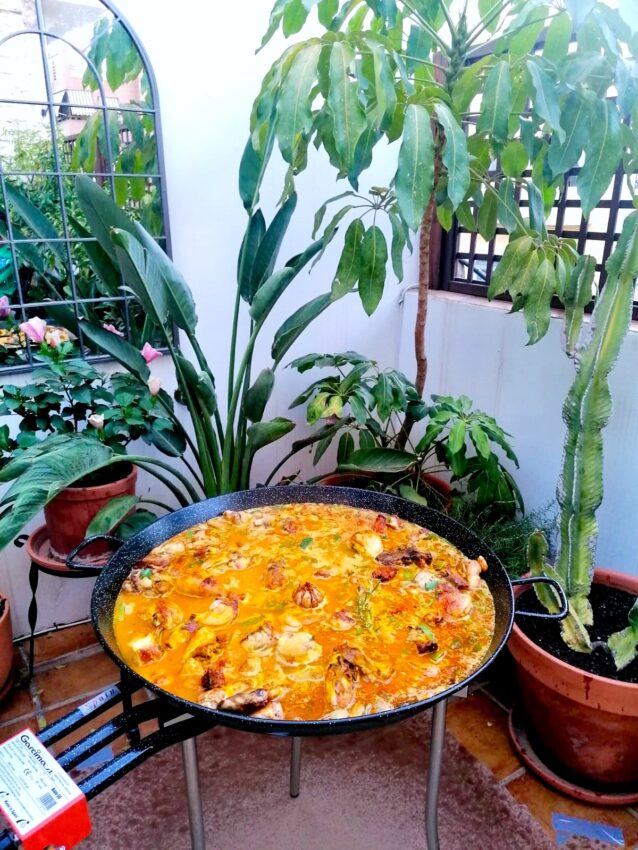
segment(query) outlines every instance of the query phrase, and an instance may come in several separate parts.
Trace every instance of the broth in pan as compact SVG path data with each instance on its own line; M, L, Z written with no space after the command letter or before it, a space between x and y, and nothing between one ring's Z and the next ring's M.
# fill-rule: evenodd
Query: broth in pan
M209 707L276 719L314 720L370 714L425 699L465 679L478 668L488 651L494 630L494 603L481 573L488 567L481 557L472 561L442 537L400 518L339 504L297 503L223 514L165 541L149 553L124 582L115 607L114 630L123 659L136 671L168 692Z

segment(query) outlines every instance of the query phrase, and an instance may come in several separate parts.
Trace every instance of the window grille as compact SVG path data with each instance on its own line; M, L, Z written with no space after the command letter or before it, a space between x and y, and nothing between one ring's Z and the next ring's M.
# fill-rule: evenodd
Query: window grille
M170 251L157 93L152 69L137 36L107 0L0 0L0 296L7 297L12 314L0 318L0 369L17 371L34 366L34 351L17 326L35 315L46 319L51 328L65 324L76 344L75 355L95 357L82 337L81 318L113 326L136 346L149 338L139 306L117 281L96 272L96 240L91 237L74 194L76 174L88 173L118 204L147 228L166 251Z

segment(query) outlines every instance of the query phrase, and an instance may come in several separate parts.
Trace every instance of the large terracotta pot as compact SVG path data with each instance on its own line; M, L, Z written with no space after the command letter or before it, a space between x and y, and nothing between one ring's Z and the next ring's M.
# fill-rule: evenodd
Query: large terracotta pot
M0 701L4 698L10 690L13 684L14 674L14 654L12 638L12 628L9 603L8 599L5 599L4 611L0 617Z
M532 642L515 624L508 645L516 664L522 708L528 731L543 752L575 777L597 785L616 786L638 784L638 684L626 683L587 673L556 658ZM605 569L596 569L594 582L638 594L638 578Z
M370 480L375 478L374 473L358 472L353 472L349 473L331 473L321 478L317 483L321 485L366 488ZM435 475L427 473L423 473L421 477L425 483L435 491L440 498L442 510L448 511L451 506L452 498L450 485L444 480Z
M88 487L69 487L64 489L45 507L44 512L49 538L50 548L54 556L62 560L84 539L88 526L95 515L114 497L135 494L137 469L127 463L128 474L111 483ZM83 551L83 558L87 560L97 559L109 550L105 545L97 544Z

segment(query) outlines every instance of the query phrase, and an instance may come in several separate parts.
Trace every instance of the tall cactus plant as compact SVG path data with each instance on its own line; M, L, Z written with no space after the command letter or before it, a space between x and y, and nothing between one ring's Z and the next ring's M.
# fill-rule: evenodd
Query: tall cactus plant
M593 624L592 608L588 599L592 581L597 530L596 512L603 498L603 431L611 414L612 402L608 379L617 359L631 320L635 280L638 276L638 210L627 217L616 247L606 265L608 275L606 283L597 300L589 327L584 330L575 352L576 376L563 406L563 418L567 427L561 475L557 493L560 510L560 551L554 568L545 563L543 544L537 539L530 540L529 561L532 572L545 574L559 581L569 600L570 613L563 623L563 637L568 645L577 651L591 652L591 643L587 628ZM638 631L630 620L630 627L609 641L618 667L626 665L635 656ZM555 603L546 588L539 592L540 601L551 610ZM628 645L634 638L633 653Z

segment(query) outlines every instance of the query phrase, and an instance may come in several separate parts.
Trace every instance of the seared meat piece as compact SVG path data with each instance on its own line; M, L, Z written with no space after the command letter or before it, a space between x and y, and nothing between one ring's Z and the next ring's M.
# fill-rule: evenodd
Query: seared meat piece
M342 630L346 630L350 628L356 624L356 620L350 613L345 610L341 610L336 612L334 616L335 622L336 627Z
M246 636L241 642L242 646L249 652L259 655L264 655L268 653L276 643L277 639L274 633L271 623L266 623L260 628Z
M227 696L226 692L220 688L215 688L204 693L199 699L199 703L206 707L213 709L217 709L219 705Z
M217 594L217 581L212 577L208 577L202 578L196 575L182 575L177 579L176 590L180 593L190 596L199 597L213 596Z
M145 636L134 640L130 642L130 647L136 654L140 664L147 664L151 662L156 661L162 658L164 651L156 642L155 638L151 633Z
M133 569L125 581L123 582L122 589L127 592L136 593L141 593L149 597L159 596L168 593L172 588L173 584L172 580L165 574L146 566L141 569L137 568Z
M285 532L289 534L293 534L297 532L298 528L296 523L292 519L288 518L282 522L282 527Z
M450 582L457 588L461 590L466 590L470 587L468 580L454 571L448 571L445 575L449 582Z
M267 704L264 708L254 712L253 716L263 718L279 720L283 720L285 717L282 705L279 701L273 700Z
M159 629L173 630L183 622L183 613L177 604L159 600L153 608L152 619L153 625Z
M226 663L224 659L219 659L215 665L208 667L202 676L201 685L204 690L208 691L221 688L225 683L225 676L223 670Z
M387 524L386 519L383 515L379 514L375 519L372 527L375 532L382 534L386 529Z
M238 609L238 600L235 598L216 598L211 604L208 610L197 616L199 623L206 626L221 626L229 624L236 618Z
M398 570L396 567L388 566L382 566L373 570L372 574L373 578L383 583L387 582L395 578L397 574Z
M407 548L388 551L377 555L376 560L383 565L407 565L414 564L420 567L428 565L433 561L433 555L429 552L423 552L414 547L405 547Z
M476 560L470 560L467 564L467 571L469 587L474 589L479 586L481 573L487 570L488 566L485 560L482 556L478 556Z
M429 640L424 640L420 641L416 641L415 644L417 650L420 655L431 653L437 651L438 647L437 641Z
M462 617L468 614L472 608L472 595L468 592L463 592L448 585L441 594L440 599L442 601L446 614L452 617Z
M286 579L284 565L282 561L277 561L269 564L266 571L265 585L270 589L275 589L283 585Z
M251 714L255 711L264 708L270 700L270 696L268 691L264 689L255 689L257 690L240 692L229 697L220 702L218 707L222 710L232 711L244 714Z
M360 554L366 554L372 557L376 557L383 552L383 543L380 536L376 533L363 531L364 532L356 532L351 539L351 544L354 550Z
M284 631L277 642L276 655L277 661L286 666L297 667L311 664L318 660L322 653L322 645L315 641L310 633L303 631Z
M304 582L297 587L293 594L293 601L300 607L306 609L316 608L320 604L324 597L323 593L310 582Z

